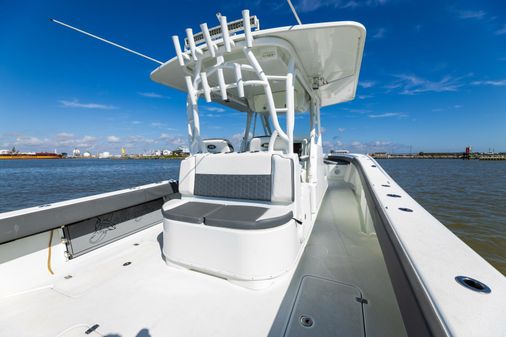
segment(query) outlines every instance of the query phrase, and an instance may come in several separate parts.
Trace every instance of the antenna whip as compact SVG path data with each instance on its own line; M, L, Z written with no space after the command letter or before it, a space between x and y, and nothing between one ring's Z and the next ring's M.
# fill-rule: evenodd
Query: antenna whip
M126 51L142 57L158 64L163 65L163 62L160 61L143 54L125 47L118 44L105 39L87 32L64 23L60 21L53 19L49 20L55 23L56 23L73 30L101 41L109 44Z
M297 13L295 8L291 2L291 0L287 0L288 3L292 12L295 17L295 18L298 23L298 25L302 25L302 23Z

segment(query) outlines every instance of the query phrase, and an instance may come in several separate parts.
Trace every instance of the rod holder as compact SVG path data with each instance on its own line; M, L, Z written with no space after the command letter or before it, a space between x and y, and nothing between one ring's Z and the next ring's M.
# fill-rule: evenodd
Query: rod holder
M220 91L222 99L222 100L226 101L228 98L226 89L226 85L224 77L223 68L222 70L221 68L217 70L218 79L219 83Z
M226 52L231 52L231 44L230 37L229 33L227 20L226 16L220 16L220 22L222 33L223 40Z
M176 53L178 61L181 67L185 65L183 55L180 44L179 39L180 38L176 35L175 34L172 38Z
M211 97L211 89L208 83L208 81L206 72L201 72L200 77L201 75L201 80L204 93L204 96L207 103L208 103L212 102Z
M242 77L241 68L240 64L236 63L234 63L234 68L237 86L238 96L241 98L243 98L245 94L244 93L244 83Z
M193 36L193 32L191 28L187 28L186 31L188 41L189 45L193 60L196 61L197 61L197 50Z
M200 25L200 27L202 31L209 51L211 56L214 57L216 56L215 46L214 42L211 37L208 28L207 23L204 23Z
M250 15L249 10L244 10L242 11L243 21L244 32L245 34L247 47L251 49L253 42L252 31L251 33Z

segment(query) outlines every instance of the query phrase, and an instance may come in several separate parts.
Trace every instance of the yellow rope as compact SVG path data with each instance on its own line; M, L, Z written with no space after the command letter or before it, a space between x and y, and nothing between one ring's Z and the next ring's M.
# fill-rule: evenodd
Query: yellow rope
M51 267L51 249L52 245L53 233L54 230L51 230L50 233L50 237L48 247L48 255L47 264L47 268L50 274L54 275L54 273Z

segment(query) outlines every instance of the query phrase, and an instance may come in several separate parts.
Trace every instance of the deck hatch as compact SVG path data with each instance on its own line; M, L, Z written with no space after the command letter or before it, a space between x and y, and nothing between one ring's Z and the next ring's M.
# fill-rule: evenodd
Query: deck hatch
M286 337L307 336L346 336L350 337L357 336L364 336L364 325L362 307L364 305L355 299L362 298L362 294L356 287L342 283L313 276L305 276L301 282L293 308L284 335Z

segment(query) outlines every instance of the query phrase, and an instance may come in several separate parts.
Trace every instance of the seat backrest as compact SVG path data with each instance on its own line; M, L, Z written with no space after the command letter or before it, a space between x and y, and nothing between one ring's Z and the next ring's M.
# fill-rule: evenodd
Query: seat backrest
M255 137L250 140L249 147L249 151L252 152L268 151L269 144L270 140L270 136L258 136L260 137ZM285 144L286 144L282 139L278 137L275 141L274 146L274 151L284 151L285 149Z
M289 156L264 152L257 153L201 154L194 155L181 162L179 190L183 196L201 196L230 199L244 199L256 201L267 201L287 204L294 201L294 174L296 155Z
M212 153L227 153L234 152L234 148L230 142L226 139L218 138L213 138L211 139L207 139L203 140L204 145L207 150L207 152Z

